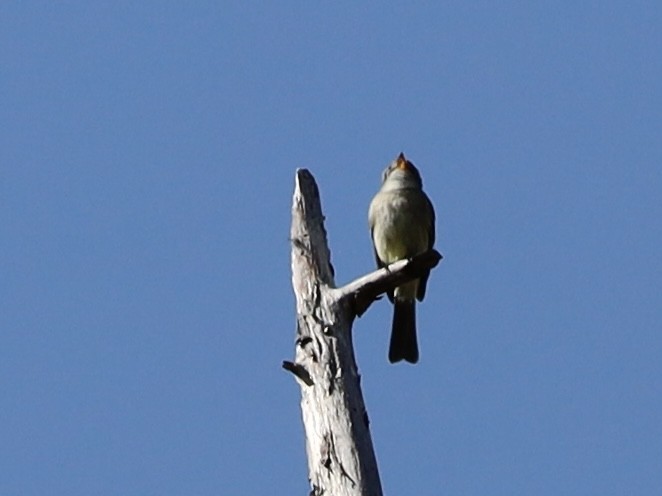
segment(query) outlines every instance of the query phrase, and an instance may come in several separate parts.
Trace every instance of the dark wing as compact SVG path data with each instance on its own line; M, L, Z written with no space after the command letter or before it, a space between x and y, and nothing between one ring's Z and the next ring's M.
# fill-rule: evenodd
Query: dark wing
M430 214L430 222L428 234L428 250L431 250L433 248L435 241L435 224L436 222L434 209L432 204L427 195L423 195L425 196L426 207ZM423 274L419 280L417 295L417 300L422 301L425 295L427 283L429 276L429 270Z
M425 197L427 205L429 209L430 213L430 232L429 236L428 249L432 249L436 240L435 227L436 221L434 208L427 195Z

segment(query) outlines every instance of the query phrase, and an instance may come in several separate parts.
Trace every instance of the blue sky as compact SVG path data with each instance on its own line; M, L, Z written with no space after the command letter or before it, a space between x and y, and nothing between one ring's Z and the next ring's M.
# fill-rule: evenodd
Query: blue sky
M293 356L294 304L290 283L288 234L294 170L309 167L319 183L338 285L374 269L366 210L386 164L402 151L417 165L437 212L437 247L446 257L430 278L426 300L417 308L422 361L416 366L387 364L391 308L382 301L354 324L355 344L385 494L452 495L662 494L662 226L662 33L662 8L655 2L493 2L341 3L281 2L5 2L0 8L0 140L0 440L0 495L149 495L308 494L298 386L279 364Z

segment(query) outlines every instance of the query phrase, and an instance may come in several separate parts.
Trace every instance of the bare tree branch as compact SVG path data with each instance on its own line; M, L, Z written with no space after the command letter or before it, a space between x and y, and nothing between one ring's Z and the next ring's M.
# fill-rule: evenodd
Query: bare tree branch
M435 250L431 250L407 260L401 260L359 278L336 290L340 298L353 297L353 308L357 316L361 316L367 309L379 296L401 284L419 277L426 271L437 266L444 256Z

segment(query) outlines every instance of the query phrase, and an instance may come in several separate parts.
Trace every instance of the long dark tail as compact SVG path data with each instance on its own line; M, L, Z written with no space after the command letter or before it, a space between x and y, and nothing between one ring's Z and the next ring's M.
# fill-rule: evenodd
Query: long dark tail
M393 363L401 360L405 360L411 363L417 363L419 356L417 341L415 309L415 300L407 301L398 300L396 299L394 303L394 308L392 329L389 352L389 361Z

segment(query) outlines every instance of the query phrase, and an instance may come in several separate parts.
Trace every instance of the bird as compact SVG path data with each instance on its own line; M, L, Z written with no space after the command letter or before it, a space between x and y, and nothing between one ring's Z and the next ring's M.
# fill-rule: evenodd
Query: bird
M435 241L435 214L433 205L423 190L421 175L413 163L401 152L396 159L383 171L381 187L370 203L368 214L369 226L377 265L380 269L399 260L411 258L432 249ZM415 314L416 300L422 301L425 295L429 273L429 269L419 278L403 284L387 292L387 296L394 306L388 358L392 364L404 360L413 364L417 363L419 359Z

